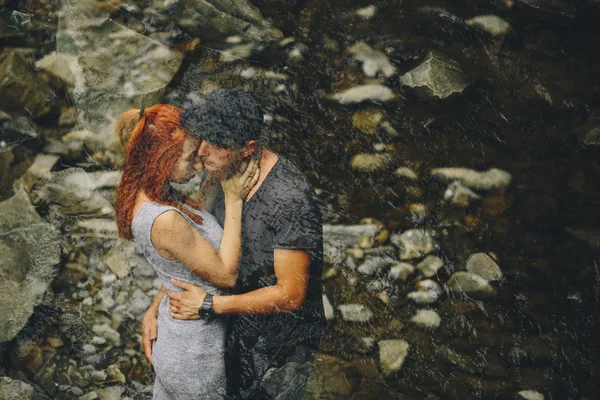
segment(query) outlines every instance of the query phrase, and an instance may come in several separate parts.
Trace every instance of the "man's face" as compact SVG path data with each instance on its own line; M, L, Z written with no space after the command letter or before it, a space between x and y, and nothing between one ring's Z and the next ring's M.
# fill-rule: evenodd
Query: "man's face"
M207 141L203 140L198 150L198 155L203 164L204 169L218 177L226 177L231 175L239 169L242 161L242 151L234 147L230 148L226 148L218 146Z

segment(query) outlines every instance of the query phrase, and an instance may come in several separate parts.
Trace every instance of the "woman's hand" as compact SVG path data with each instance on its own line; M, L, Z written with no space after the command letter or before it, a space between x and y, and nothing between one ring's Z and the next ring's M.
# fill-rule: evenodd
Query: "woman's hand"
M259 174L258 160L251 159L244 170L241 170L229 178L221 180L222 189L226 196L231 196L238 198L245 199L250 191L257 184L260 173Z
M157 319L157 310L152 307L150 307L145 314L143 319L142 328L142 343L145 355L148 360L152 365L152 346L157 337L158 328Z

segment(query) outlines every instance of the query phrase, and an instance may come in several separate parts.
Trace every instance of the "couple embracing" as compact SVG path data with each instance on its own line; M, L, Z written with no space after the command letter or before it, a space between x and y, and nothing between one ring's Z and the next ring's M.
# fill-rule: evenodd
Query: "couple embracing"
M117 131L123 132L125 126L133 126L128 139L121 135L121 143L126 150L122 179L117 191L115 204L119 234L127 239L136 241L164 284L144 317L142 340L145 353L155 368L154 399L192 400L199 399L249 399L268 398L260 389L260 381L269 368L278 366L295 353L299 343L315 348L324 329L324 320L320 278L322 270L322 223L314 189L301 172L285 158L260 146L263 118L262 110L252 96L237 90L217 89L201 103L183 110L169 105L157 105L124 113L117 124ZM202 167L209 176L198 195L184 196L175 192L169 183L187 183ZM211 192L210 181L218 183Z

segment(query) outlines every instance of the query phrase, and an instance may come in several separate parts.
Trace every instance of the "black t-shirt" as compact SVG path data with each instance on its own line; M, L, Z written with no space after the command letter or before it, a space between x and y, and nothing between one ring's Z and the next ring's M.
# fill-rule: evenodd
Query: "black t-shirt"
M254 195L243 205L242 222L242 257L234 293L240 294L276 284L277 280L274 271L274 249L300 249L309 252L311 259L308 287L304 305L296 311L265 314L239 314L232 317L228 341L247 341L252 342L260 337L265 337L273 347L303 342L311 342L323 333L325 319L323 309L321 281L323 262L322 220L314 189L300 170L282 156L278 160ZM224 221L224 201L222 191L216 199L214 214L222 226Z

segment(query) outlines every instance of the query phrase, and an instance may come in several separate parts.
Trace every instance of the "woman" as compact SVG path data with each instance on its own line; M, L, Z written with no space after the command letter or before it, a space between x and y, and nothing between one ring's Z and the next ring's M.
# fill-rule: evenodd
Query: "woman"
M257 163L252 161L243 172L221 182L225 196L226 217L223 230L211 214L199 208L199 204L185 197L175 196L169 182L184 183L190 180L201 165L196 159L200 141L182 127L179 120L181 110L172 106L158 104L143 110L131 110L120 116L116 131L121 133L121 144L125 145L122 133L126 131L123 127L132 125L132 120L139 119L128 140L121 182L117 190L115 205L120 236L139 243L147 259L163 282L163 289L178 289L169 282L172 277L203 287L210 294L220 294L218 287L232 287L235 282L241 254L241 216L243 199L258 180ZM225 394L224 346L227 320L220 317L190 321L175 320L169 314L167 297L163 297L159 308L158 319L158 336L151 350L151 360L156 373L153 399L222 399Z

